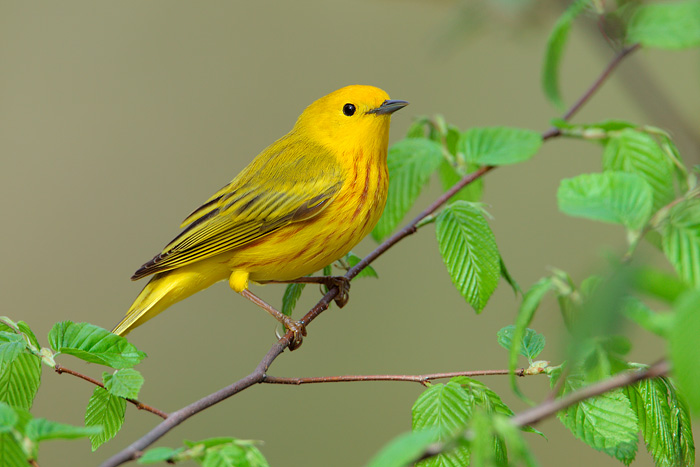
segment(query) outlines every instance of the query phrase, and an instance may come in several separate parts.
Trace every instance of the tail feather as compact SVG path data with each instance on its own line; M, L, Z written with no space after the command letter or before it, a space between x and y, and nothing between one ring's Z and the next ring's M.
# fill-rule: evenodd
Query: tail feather
M112 331L115 334L123 336L163 311L173 304L195 293L204 289L221 280L227 279L230 271L221 264L212 264L206 261L202 261L197 263L154 275L138 296L122 320Z

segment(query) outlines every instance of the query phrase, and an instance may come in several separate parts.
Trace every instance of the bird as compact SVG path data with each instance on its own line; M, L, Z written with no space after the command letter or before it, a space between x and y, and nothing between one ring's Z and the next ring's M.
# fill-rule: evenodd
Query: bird
M322 282L326 280L308 276L343 257L373 229L381 216L387 199L389 181L387 159L390 118L394 112L408 105L407 101L390 99L386 92L374 86L352 85L337 90L313 102L301 113L291 131L266 148L229 183L215 193L182 221L180 233L155 256L133 273L132 280L152 276L112 333L123 336L174 304L218 282L227 280L232 289L262 308L292 331L291 350L297 348L306 334L305 324L283 314L249 290L249 283L288 282Z

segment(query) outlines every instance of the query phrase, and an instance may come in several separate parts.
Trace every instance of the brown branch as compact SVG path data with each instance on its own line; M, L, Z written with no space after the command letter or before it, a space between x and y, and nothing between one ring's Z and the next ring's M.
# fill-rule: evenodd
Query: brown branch
M63 365L56 364L54 369L59 375L64 373L72 375L89 382L104 389L106 389L103 383L93 378L62 366ZM127 401L135 405L140 410L144 410L152 413L164 419L168 418L168 414L160 410L150 406L135 399L127 398L123 398Z
M640 381L667 375L670 371L670 363L664 359L643 370L628 371L619 373L609 378L574 391L561 398L552 400L548 399L539 405L526 410L511 417L511 422L518 427L531 426L581 401L595 397L615 389L632 385ZM451 448L450 443L433 443L415 461L423 460L437 455ZM464 436L470 438L468 431Z
M389 381L416 382L424 385L428 382L437 379L442 379L463 376L471 377L476 376L507 375L511 373L508 369L498 370L483 370L437 373L418 375L392 375L388 374L380 375L354 375L311 377L300 378L294 377L278 377L266 375L262 383L272 384L297 385L319 383L350 382L381 381ZM514 372L517 376L527 376L526 369L519 369Z
M120 452L105 461L101 467L114 467L139 457L141 452L178 425L199 412L253 385L264 381L266 371L278 356L290 345L292 332L288 332L277 341L263 358L253 372L234 383L187 406L172 413L162 422L145 435ZM460 190L495 168L494 166L484 166L462 178L459 182L439 197L405 227L388 238L373 251L345 274L345 278L352 279L377 258L402 239L416 232L418 223L436 211ZM621 51L610 63L594 83L562 118L566 120L572 117L594 94L625 56L637 49L639 45L633 45ZM307 325L319 316L326 309L339 292L338 287L332 287L312 309L300 320ZM552 128L542 134L543 141L561 135L560 129Z
M563 116L562 119L567 121L571 119L580 109L597 91L612 73L616 69L626 56L642 47L637 43L623 48L611 61L599 76L589 88L572 106ZM544 132L542 136L544 140L561 135L561 132L559 128L553 127Z

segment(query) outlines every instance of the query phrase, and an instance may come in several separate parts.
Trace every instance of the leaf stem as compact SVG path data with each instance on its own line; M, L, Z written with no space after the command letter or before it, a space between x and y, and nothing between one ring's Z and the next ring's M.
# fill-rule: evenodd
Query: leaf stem
M57 364L56 363L54 369L59 375L64 373L72 375L89 382L104 389L106 388L103 383L91 377ZM125 398L125 400L135 405L140 410L144 410L152 413L164 419L168 418L168 414L160 410L143 403L135 399Z

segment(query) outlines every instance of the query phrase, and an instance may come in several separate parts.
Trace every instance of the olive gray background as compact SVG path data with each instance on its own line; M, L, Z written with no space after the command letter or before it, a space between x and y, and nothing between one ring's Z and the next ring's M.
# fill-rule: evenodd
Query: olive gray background
M263 148L290 129L299 113L315 99L348 84L373 84L412 104L393 116L391 142L401 139L414 116L439 113L456 126L510 125L543 131L557 114L540 91L540 69L546 38L562 6L546 0L519 14L515 3L503 2L480 15L463 17L458 1L214 1L26 2L2 0L0 4L0 205L2 224L0 283L3 315L27 321L45 346L49 328L59 320L87 321L109 328L118 322L145 282L131 283L130 274L175 236L182 219L245 166ZM374 264L381 280L354 280L349 306L329 310L311 325L303 347L279 357L269 374L285 376L431 372L506 368L506 352L495 342L497 329L512 322L519 302L503 281L484 312L478 317L453 287L438 252L432 225L391 249ZM253 387L184 423L157 443L177 447L183 439L229 436L265 440L261 449L273 466L363 466L387 441L411 428L410 407L423 388L417 384L389 382ZM560 178L599 170L601 152L591 143L559 140L546 143L534 160L487 174L485 196L500 251L516 279L525 288L555 267L569 271L578 282L605 263L604 253L620 254L626 246L621 228L565 217L557 211L555 195ZM165 411L173 411L250 373L274 341L274 320L221 283L177 305L132 333L129 339L150 356L138 368L146 378L140 399ZM700 121L698 52L643 51L634 55L577 117L577 122L616 117L662 126L670 125L663 115L646 111L639 99L669 100L694 129ZM39 460L42 466L95 465L151 429L160 419L129 405L124 428L116 438L92 454L87 440L42 443ZM565 54L562 77L565 99L571 103L598 75L612 54L585 23L577 23ZM79 425L94 387L69 375L58 376L45 367L34 415ZM616 461L581 444L553 418L539 425L549 440L525 433L542 465L619 465ZM540 358L561 362L561 320L554 300L547 300L531 326L548 336L547 346ZM634 330L632 360L649 363L664 354L663 343L647 333ZM481 378L518 411L525 407L510 391L505 377ZM519 380L528 397L542 401L548 393L547 377ZM100 378L103 368L66 356L58 360L65 366ZM284 286L265 286L253 290L278 305ZM440 193L435 179L416 204L416 213ZM680 140L687 164L697 164L697 148ZM298 314L320 297L314 287L307 287ZM654 249L644 247L639 254L667 267ZM363 256L376 245L368 238L354 250ZM471 35L460 21L466 18L483 26ZM653 464L642 445L635 466ZM646 89L641 77L650 77L657 85Z

